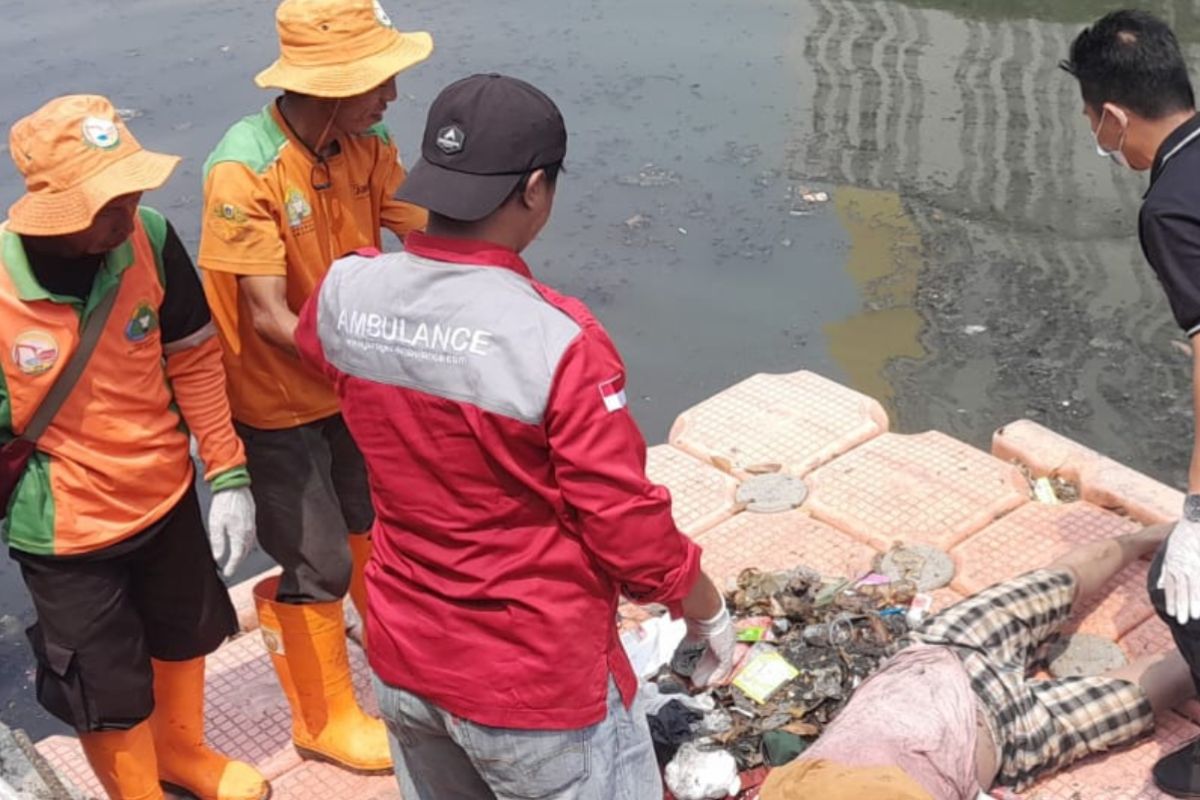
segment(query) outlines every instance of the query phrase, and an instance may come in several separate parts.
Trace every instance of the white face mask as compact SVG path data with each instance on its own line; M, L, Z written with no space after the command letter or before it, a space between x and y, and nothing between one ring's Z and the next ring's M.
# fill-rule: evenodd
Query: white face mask
M1118 165L1124 168L1130 168L1130 164L1123 152L1123 147L1126 139L1127 131L1122 129L1121 137L1116 148L1112 150L1107 150L1099 143L1099 133L1102 128L1107 112L1106 108L1102 110L1101 117L1096 129L1093 133L1097 152L1099 156L1110 159Z

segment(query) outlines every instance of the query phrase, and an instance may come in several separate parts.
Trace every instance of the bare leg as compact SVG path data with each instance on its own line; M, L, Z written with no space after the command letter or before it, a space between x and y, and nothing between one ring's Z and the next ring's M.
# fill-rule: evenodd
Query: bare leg
M1049 565L1050 569L1068 569L1075 575L1077 583L1075 600L1077 604L1098 593L1112 577L1129 564L1139 559L1152 556L1170 533L1173 526L1168 524L1147 527L1137 532L1082 546L1071 551Z
M1197 691L1188 664L1177 650L1167 653L1141 659L1120 669L1105 672L1104 676L1128 681L1139 685L1145 692L1156 714L1176 707L1186 700L1196 695Z
M1140 686L1150 702L1156 716L1183 703L1197 693L1188 664L1178 652L1174 651L1141 659L1120 669L1105 671L1100 677L1122 680ZM988 787L992 786L999 771L994 755L996 751L986 727L981 729L980 745L977 750L978 775L981 786ZM1126 742L1113 742L1107 746L1118 746Z

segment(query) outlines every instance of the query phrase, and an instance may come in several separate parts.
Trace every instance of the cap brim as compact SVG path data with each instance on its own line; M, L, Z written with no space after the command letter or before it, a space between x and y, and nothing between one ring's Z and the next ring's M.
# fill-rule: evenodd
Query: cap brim
M455 171L431 163L422 158L413 167L395 196L399 200L411 203L448 218L466 222L478 221L495 211L510 195L522 178L524 174L478 175Z
M433 51L433 40L428 32L397 33L397 39L388 47L377 53L342 64L311 66L302 66L279 60L256 76L255 83L262 88L276 88L310 96L331 99L344 99L368 92L397 74L427 59Z
M87 229L99 211L112 200L120 196L159 189L169 178L182 159L176 156L138 150L90 177L78 185L67 190L53 193L45 192L26 193L9 208L7 228L15 233L34 236L55 236L71 234Z

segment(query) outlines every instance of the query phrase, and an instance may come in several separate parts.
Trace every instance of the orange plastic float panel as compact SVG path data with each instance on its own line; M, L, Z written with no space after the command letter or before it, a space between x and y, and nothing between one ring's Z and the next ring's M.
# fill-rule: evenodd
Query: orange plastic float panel
M739 482L730 475L670 445L650 447L647 454L647 473L651 480L668 488L672 497L672 510L676 523L683 532L693 536L711 528L735 514L735 495Z
M682 413L673 425L668 441L703 461L729 467L733 475L746 478L746 468L764 464L780 464L787 472L800 476L888 430L887 415L878 401L808 371L781 375L757 374Z
M86 761L77 738L69 736L58 735L46 738L37 743L36 747L39 752L55 770L65 783L78 790L86 798L105 798L105 792Z
M799 510L778 513L743 512L696 538L703 549L703 567L721 588L729 588L740 572L750 567L769 572L805 566L829 576L857 576L867 573L876 551Z
M307 762L273 782L272 800L402 800L395 776L390 774L369 776L357 775L330 764L312 761Z
M952 550L959 568L952 587L964 594L976 593L995 583L1044 566L1077 547L1138 530L1142 527L1139 523L1084 502L1056 505L1033 502L1020 507ZM1149 618L1153 612L1146 594L1147 561L1139 561L1123 569L1108 585L1101 595L1075 611L1079 630L1115 640Z
M1151 617L1124 635L1118 642L1131 661L1172 651L1176 648L1169 629L1153 612Z
M883 551L897 542L926 543L947 550L1029 500L1028 485L1018 469L937 431L914 435L885 434L857 448L805 478L811 493L805 507L816 517Z
M1158 759L1200 735L1200 728L1171 711L1159 717L1156 729L1152 736L1131 747L1083 760L1066 771L1050 777L1025 792L1022 797L1026 800L1169 800L1169 796L1154 788L1150 769Z
M1102 507L1120 509L1139 521L1148 524L1172 521L1178 518L1184 501L1182 493L1029 420L1020 420L998 430L993 437L992 449L995 456L1006 461L1015 461L1025 465L1037 476L1050 475L1062 477L1081 485L1081 499Z
M887 434L887 417L878 402L809 372L784 375L757 375L681 414L670 434L674 447L658 446L648 452L648 473L673 492L677 522L705 548L704 565L720 583L750 566L770 570L805 565L829 575L852 575L866 570L875 554L898 541L927 543L952 551L959 570L953 587L934 592L934 612L949 606L964 593L1041 565L1071 546L1135 528L1133 523L1098 507L1121 508L1142 522L1164 521L1177 515L1182 495L1030 421L1019 421L997 432L992 445L996 459L938 432L907 436ZM271 780L279 800L325 800L350 796L359 800L397 800L400 796L392 776L360 777L325 764L300 761L290 743L290 713L257 633L234 639L210 658L207 700L210 742L226 753L255 763ZM1163 797L1149 783L1149 769L1154 760L1200 732L1187 718L1175 713L1163 717L1153 740L1082 763L1028 791L1025 800L1138 800ZM1131 659L1173 648L1168 629L1154 618L1144 591L1145 562L1120 575L1112 597L1090 615L1097 632L1117 637ZM776 463L792 474L805 476L812 494L804 509L777 514L735 513L736 479L748 477L747 467ZM1013 461L1026 465L1037 475L1056 474L1080 484L1085 503L1051 507L1030 503L1028 486ZM103 796L73 737L51 737L37 746L50 762L84 791ZM230 590L244 631L258 627L250 590L261 575ZM357 687L367 710L376 710L362 653L351 647ZM1190 704L1181 713L1200 721L1200 704Z
M933 603L929 613L931 615L943 611L964 599L963 595L953 590L952 588L946 587L932 592Z

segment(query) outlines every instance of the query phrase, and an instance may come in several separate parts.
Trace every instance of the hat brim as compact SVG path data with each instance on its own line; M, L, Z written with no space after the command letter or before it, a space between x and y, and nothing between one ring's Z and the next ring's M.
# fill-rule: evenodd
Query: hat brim
M465 222L474 222L484 218L501 206L522 179L523 174L479 175L455 171L431 163L422 158L416 163L395 195L396 199L419 206L439 215Z
M15 233L33 236L57 236L77 233L90 227L97 213L112 200L123 195L154 190L164 185L180 162L181 157L142 150L137 150L86 179L78 185L59 192L28 192L14 203L9 209L7 229Z
M311 66L298 65L280 59L256 76L255 81L260 88L276 88L310 96L331 99L343 99L368 92L397 74L427 59L433 51L433 40L428 32L397 33L395 41L381 52L342 64Z

